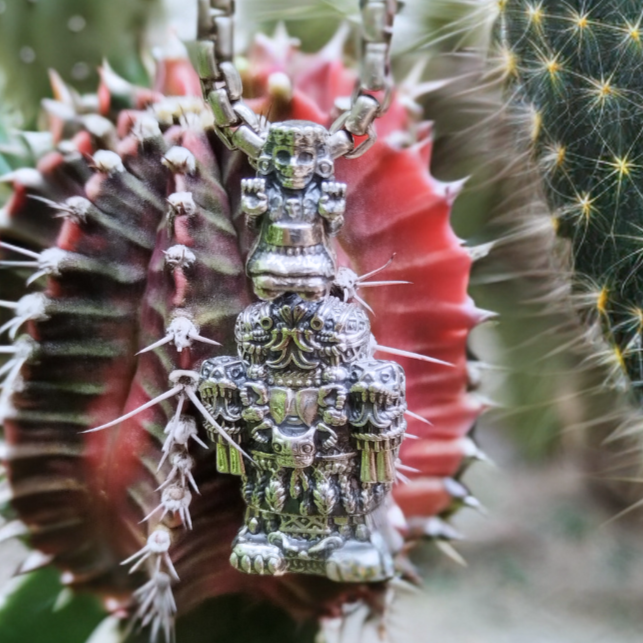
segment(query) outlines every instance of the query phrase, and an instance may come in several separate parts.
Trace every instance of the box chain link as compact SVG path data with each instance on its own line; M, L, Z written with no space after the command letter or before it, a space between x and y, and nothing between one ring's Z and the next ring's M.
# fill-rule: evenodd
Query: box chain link
M254 161L259 157L267 136L268 123L253 112L242 100L242 80L233 64L234 16L234 0L199 0L197 55L197 69L201 82L204 96L213 111L217 133L228 149L241 149ZM339 116L331 126L331 147L334 157L358 158L376 142L375 120L386 112L391 102L393 87L390 65L390 46L394 19L397 9L397 0L360 0L362 23L361 69L351 100L351 107ZM364 138L356 146L355 137ZM381 101L374 94L382 94Z

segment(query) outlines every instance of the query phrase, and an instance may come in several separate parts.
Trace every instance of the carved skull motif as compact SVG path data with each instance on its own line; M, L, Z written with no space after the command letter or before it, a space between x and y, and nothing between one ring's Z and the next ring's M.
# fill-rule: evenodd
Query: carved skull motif
M200 396L210 408L215 417L221 417L225 420L233 422L241 418L242 406L239 396L239 391L246 381L246 369L241 359L230 356L221 356L206 361L203 365L201 373L203 378L199 388Z
M322 127L312 122L300 121L285 121L287 122L272 124L263 153L258 162L259 172L266 175L273 171L279 184L288 189L295 190L302 190L310 183L316 173L324 178L331 176L333 172L333 162L328 149L328 132Z
M389 361L369 360L355 364L352 372L350 393L351 401L351 424L361 427L368 423L381 429L389 427L395 419L401 415L406 410L404 402L405 390L405 374L401 366L395 362Z
M275 455L279 466L299 469L308 467L312 465L314 461L316 452L315 441L316 427L298 427L299 431L290 433L285 427L274 426L272 436L272 450Z

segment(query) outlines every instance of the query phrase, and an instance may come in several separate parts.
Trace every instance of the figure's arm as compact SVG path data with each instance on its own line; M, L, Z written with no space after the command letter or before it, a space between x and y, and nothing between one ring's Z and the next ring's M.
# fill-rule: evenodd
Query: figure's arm
M268 402L268 390L264 383L250 380L246 382L240 389L240 398L244 408L242 415L244 419L249 422L260 422L265 418L269 411Z
M317 431L322 433L326 433L328 437L324 439L322 444L322 448L327 449L333 448L337 445L338 439L337 433L327 425L320 421L317 425Z
M243 179L241 183L241 192L242 198L241 203L242 211L247 215L248 223L255 222L257 218L268 210L268 199L266 191L266 181L262 178L256 178L252 179Z
M341 426L347 423L346 405L348 394L348 389L342 384L331 384L323 386L319 389L318 400L318 404L322 412L322 416L323 422L331 426Z
M262 422L258 425L253 428L251 432L251 437L260 443L265 444L269 442L274 428L274 424L271 419L267 418Z
M330 181L325 181L321 183L322 195L319 202L318 210L320 215L325 219L329 234L336 234L342 226L344 221L344 214L346 206L346 189L347 187L345 183Z

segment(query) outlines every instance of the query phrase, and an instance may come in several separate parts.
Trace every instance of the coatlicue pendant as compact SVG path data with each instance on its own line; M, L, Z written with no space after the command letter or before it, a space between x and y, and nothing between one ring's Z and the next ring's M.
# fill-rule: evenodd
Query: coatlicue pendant
M246 573L269 574L299 572L323 575L335 581L381 581L394 575L392 556L376 526L395 478L395 464L406 427L405 375L398 363L373 359L375 343L367 316L359 306L346 302L348 293L340 287L332 239L343 223L346 185L334 181L333 153L326 128L310 122L289 121L272 125L257 164L259 177L242 182L242 206L258 235L247 262L247 272L261 301L251 305L238 316L235 332L238 355L209 358L202 366L199 395L217 426L205 424L211 439L217 443L217 470L241 476L246 507L245 522L233 545L232 565ZM237 450L222 436L221 429L238 446ZM241 450L252 458L245 461Z

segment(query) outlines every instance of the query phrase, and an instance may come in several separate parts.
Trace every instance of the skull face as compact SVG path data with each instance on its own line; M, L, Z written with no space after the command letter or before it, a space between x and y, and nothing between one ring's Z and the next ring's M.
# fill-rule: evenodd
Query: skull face
M227 420L234 421L241 417L242 407L239 398L239 390L246 380L246 371L244 363L239 358L228 356L223 356L205 361L200 372L202 379L199 388L200 397L214 410L215 415L219 415Z
M235 340L237 344L239 353L244 359L254 365L262 361L265 347L271 339L274 322L271 316L270 303L259 302L247 308L238 316L235 327Z
M367 362L362 362L355 366L352 376L353 383L350 392L359 395L363 401L380 404L392 404L404 394L405 382L405 376L402 367L395 362L371 360Z
M275 455L279 466L299 469L308 467L312 465L316 454L315 441L315 427L308 428L304 433L297 432L292 434L283 432L278 426L273 427L272 442L272 449Z
M370 324L368 318L364 312L355 306L345 306L337 299L332 297L320 307L315 317L311 321L311 326L316 332L316 338L323 352L328 355L342 356L344 361L351 361L365 356L370 338Z
M276 175L279 182L282 186L291 189L303 189L312 179L314 174L316 163L316 150L311 146L306 147L293 145L287 146L283 145L276 147L273 151L273 165L276 171Z
M271 127L264 150L258 162L259 173L268 174L273 171L278 182L285 188L295 190L302 190L310 183L316 173L324 178L331 177L333 170L333 163L328 149L327 142L328 132L321 126L312 122L302 121L288 121L276 124Z
M407 409L404 401L405 391L405 375L401 366L394 362L375 360L369 360L355 365L351 378L352 385L350 389L351 401L351 413L350 422L356 426L364 426L367 422L379 428L386 428Z

